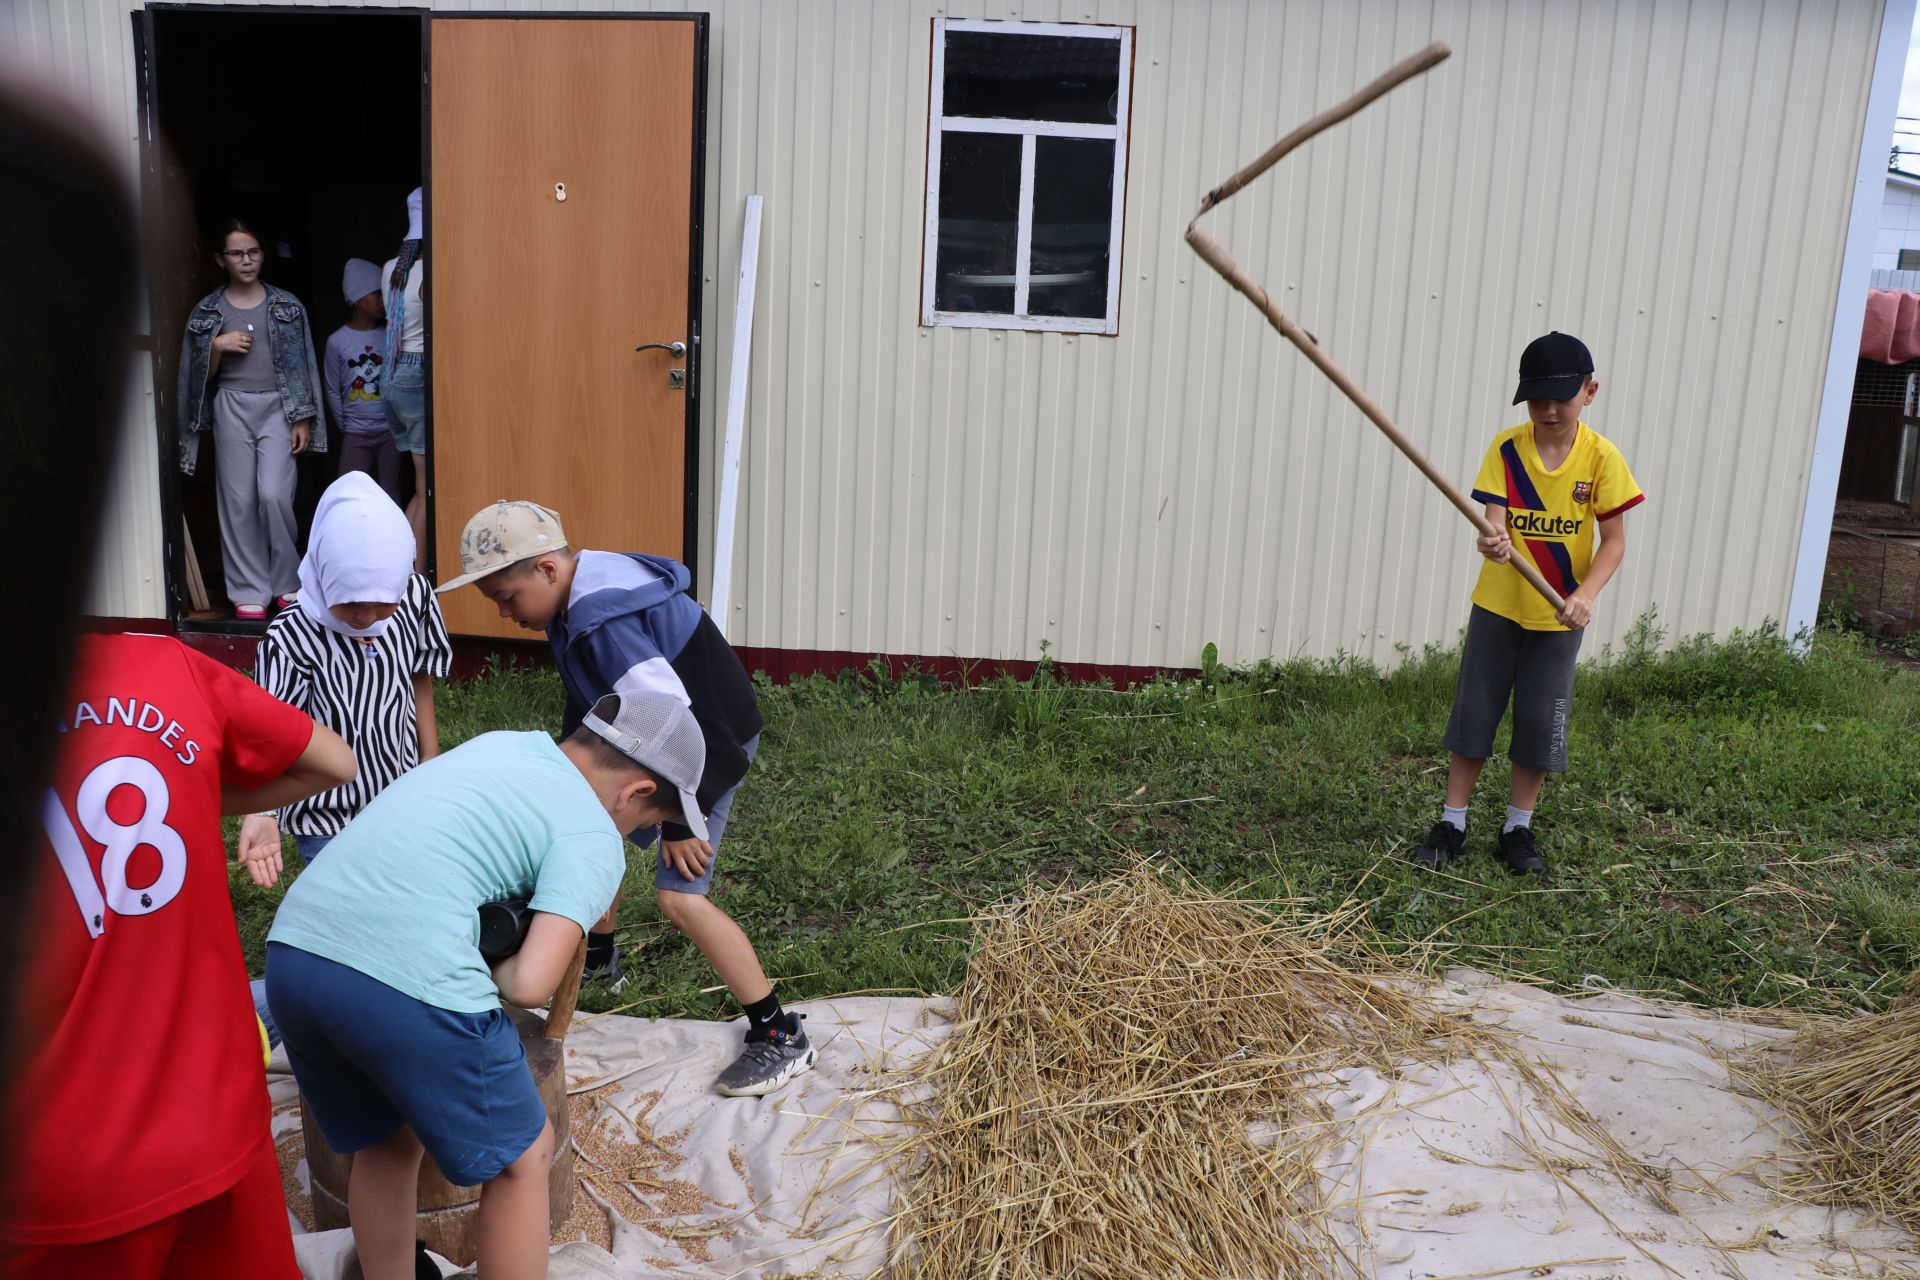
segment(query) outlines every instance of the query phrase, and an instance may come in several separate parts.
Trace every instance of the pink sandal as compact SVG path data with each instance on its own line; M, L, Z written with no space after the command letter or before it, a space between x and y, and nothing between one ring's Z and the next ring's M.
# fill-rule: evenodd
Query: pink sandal
M242 621L264 621L266 617L265 607L260 605L239 605L235 607L235 618Z
M297 601L296 597L292 595L283 595L275 598L273 602L276 609L283 611L294 607Z

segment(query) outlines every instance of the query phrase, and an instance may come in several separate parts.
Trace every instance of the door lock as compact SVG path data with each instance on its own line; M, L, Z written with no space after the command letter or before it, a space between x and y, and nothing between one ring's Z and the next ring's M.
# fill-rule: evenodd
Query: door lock
M667 351L676 359L682 359L686 356L688 349L686 342L676 340L671 342L651 342L642 344L634 348L636 352L658 349ZM669 387L673 390L686 390L686 371L682 369L671 369L669 373Z
M675 359L682 359L686 356L688 349L686 342L676 340L671 342L652 342L641 344L634 349L639 352L655 349L668 351ZM685 369L674 369L669 371L669 388L675 390L685 390Z

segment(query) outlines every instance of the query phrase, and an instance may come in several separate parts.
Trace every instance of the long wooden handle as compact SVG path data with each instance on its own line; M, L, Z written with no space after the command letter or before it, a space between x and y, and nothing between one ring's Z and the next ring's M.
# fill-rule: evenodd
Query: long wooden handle
M1392 421L1384 410L1332 360L1309 333L1283 312L1271 296L1238 265L1219 242L1197 226L1199 218L1253 180L1314 135L1347 118L1402 83L1429 70L1451 55L1447 45L1437 42L1398 63L1344 101L1321 112L1283 137L1263 154L1207 193L1184 238L1202 259L1262 312L1270 324L1315 364L1484 537L1497 532L1478 507L1450 481ZM1509 562L1533 588L1559 612L1566 603L1525 556L1516 549Z
M1496 531L1477 505L1432 464L1422 451L1393 423L1382 407L1354 382L1299 325L1278 307L1266 290L1253 281L1216 240L1198 227L1189 227L1185 239L1204 260L1263 313L1271 325L1305 354L1484 536L1492 536ZM1523 552L1516 548L1508 563L1559 612L1566 603Z
M564 1038L576 1010L579 991L581 987L587 948L587 940L584 934L551 1003L544 1031L545 1038L556 1040Z
M1259 157L1207 193L1194 220L1235 193L1291 151L1321 131L1349 117L1402 83L1429 70L1450 56L1450 47L1443 42L1436 42L1398 63L1344 101L1318 114L1283 137Z

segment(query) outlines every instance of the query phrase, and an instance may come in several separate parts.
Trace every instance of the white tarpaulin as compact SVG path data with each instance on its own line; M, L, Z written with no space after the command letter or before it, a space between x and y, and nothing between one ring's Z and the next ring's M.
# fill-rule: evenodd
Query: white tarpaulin
M1624 1185L1502 1065L1413 1066L1390 1082L1368 1071L1342 1073L1326 1095L1346 1134L1323 1164L1338 1233L1371 1275L1394 1280L1478 1280L1535 1275L1581 1280L1676 1276L1793 1280L1920 1275L1920 1248L1904 1234L1845 1212L1787 1202L1767 1187L1782 1151L1781 1118L1766 1104L1732 1091L1719 1052L1780 1036L1781 1030L1609 992L1577 999L1465 972L1433 987L1436 1000L1506 1029L1627 1152L1658 1175L1657 1189ZM882 1073L911 1061L946 1034L945 1001L863 996L800 1005L821 1055L817 1068L765 1100L727 1099L711 1092L711 1080L739 1048L740 1025L581 1015L568 1038L570 1082L592 1109L587 1126L627 1142L649 1162L632 1192L601 1176L625 1217L612 1223L610 1249L582 1241L555 1247L554 1279L713 1280L782 1275L870 1276L886 1264L891 1181L875 1154L897 1115L882 1093ZM295 1236L309 1280L337 1280L352 1246L347 1231ZM300 1125L290 1076L273 1076L277 1134L294 1143ZM306 1166L294 1162L290 1176L298 1213ZM579 1171L593 1172L586 1140Z

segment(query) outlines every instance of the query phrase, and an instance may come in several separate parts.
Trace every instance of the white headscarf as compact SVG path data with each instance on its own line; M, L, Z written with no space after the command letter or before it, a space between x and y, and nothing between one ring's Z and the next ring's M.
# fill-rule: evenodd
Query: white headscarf
M399 604L405 597L413 567L416 546L407 518L368 474L356 471L343 474L324 492L314 514L307 553L300 566L299 606L308 617L327 629L359 640L381 636L392 620L388 617L360 630L340 620L329 611L332 605L365 602Z

